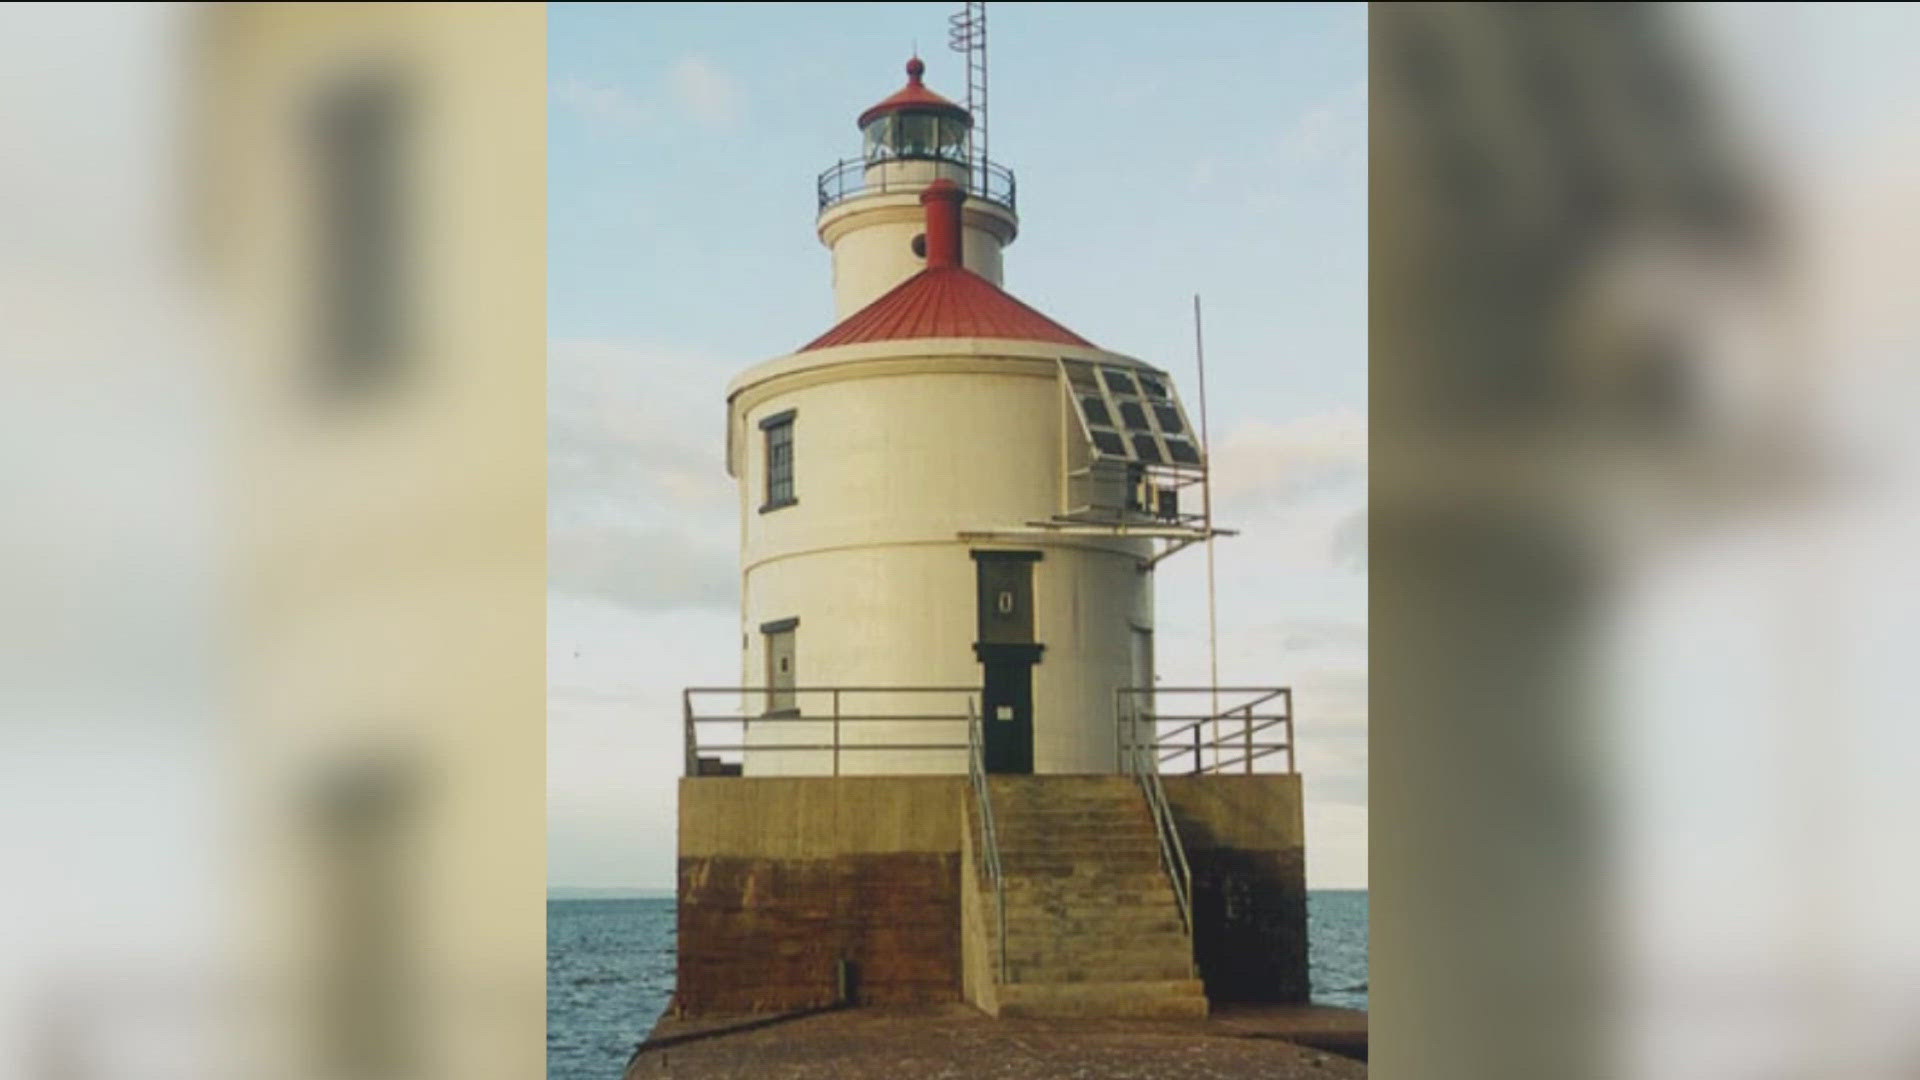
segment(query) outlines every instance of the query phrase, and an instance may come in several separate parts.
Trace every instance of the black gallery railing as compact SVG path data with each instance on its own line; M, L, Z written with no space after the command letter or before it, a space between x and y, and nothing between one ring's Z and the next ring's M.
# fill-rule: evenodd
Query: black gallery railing
M881 167L913 161L925 161L932 164L944 163L945 159L930 157L892 157L871 161L865 158L843 159L822 172L817 181L818 208L822 210L845 199L868 194L883 194L890 191L917 192L927 187L929 177L921 175L910 178L897 169ZM1013 171L993 161L972 163L952 162L968 169L963 186L969 198L989 202L1013 212L1017 209L1017 187Z

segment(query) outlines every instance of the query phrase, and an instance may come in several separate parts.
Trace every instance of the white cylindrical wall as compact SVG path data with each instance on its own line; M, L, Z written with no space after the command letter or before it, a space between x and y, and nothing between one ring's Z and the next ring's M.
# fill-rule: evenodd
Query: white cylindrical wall
M918 195L934 179L944 177L966 187L969 175L965 166L944 162L908 160L887 162L866 168L863 193L832 204L821 213L817 227L821 240L830 247L837 319L858 311L925 267L925 258L913 251L913 239L925 231L925 212ZM1017 234L1017 222L1010 209L970 198L962 207L962 254L965 267L997 285L1003 284L1003 249Z
M764 624L795 618L796 679L800 686L951 686L965 692L930 696L842 695L842 713L955 713L979 693L983 671L973 652L977 628L975 550L1037 550L1033 573L1034 639L1045 648L1033 670L1034 770L1044 773L1111 772L1115 765L1114 690L1133 683L1133 633L1152 626L1151 575L1141 569L1151 544L1135 539L1041 535L1027 523L1046 520L1062 508L1063 439L1069 434L1052 360L1030 357L902 356L807 368L744 387L734 400L732 419L743 516L743 677L748 686L765 684ZM767 470L759 420L792 409L795 504L762 513ZM841 752L841 773L961 772L967 765L963 750L903 752ZM965 724L843 724L840 742L965 742ZM834 767L828 753L748 753L748 772L763 775L819 773ZM749 741L831 742L828 726L784 724L749 730ZM802 695L807 716L831 714L828 695ZM960 534L1008 530L1036 535L964 540Z

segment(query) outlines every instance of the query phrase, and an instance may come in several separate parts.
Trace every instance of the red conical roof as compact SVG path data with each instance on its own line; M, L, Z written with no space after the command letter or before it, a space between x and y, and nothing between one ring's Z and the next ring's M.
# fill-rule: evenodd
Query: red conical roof
M871 342L928 338L992 338L1094 347L1091 343L973 272L959 266L934 266L922 270L797 351L803 352L834 346Z
M909 80L907 85L884 100L869 108L858 117L857 126L864 128L874 118L890 113L909 110L946 113L964 121L970 126L973 120L967 110L926 88L922 82L925 64L916 56L909 61L906 67Z

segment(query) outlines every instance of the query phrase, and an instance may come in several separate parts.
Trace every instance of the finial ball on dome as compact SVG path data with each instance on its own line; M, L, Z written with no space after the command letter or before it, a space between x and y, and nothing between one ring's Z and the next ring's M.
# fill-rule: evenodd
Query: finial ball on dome
M925 66L924 62L916 55L909 60L906 66L906 73L911 81L918 83L924 74Z

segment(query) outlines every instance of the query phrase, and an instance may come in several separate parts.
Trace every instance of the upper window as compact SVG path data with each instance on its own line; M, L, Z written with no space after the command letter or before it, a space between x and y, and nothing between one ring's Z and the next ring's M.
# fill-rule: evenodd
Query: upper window
M793 438L794 410L788 410L764 419L759 423L765 438L765 491L762 512L795 504L797 500L795 492Z
M969 156L969 132L967 122L959 117L927 112L903 111L883 115L872 120L863 129L865 159L871 164L893 159L932 159L965 163Z
M312 136L316 158L317 262L312 276L318 293L319 384L322 391L350 395L386 386L395 380L408 335L407 317L410 302L403 262L410 228L405 212L405 150L408 101L403 85L390 72L359 73L328 89L314 104Z

